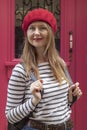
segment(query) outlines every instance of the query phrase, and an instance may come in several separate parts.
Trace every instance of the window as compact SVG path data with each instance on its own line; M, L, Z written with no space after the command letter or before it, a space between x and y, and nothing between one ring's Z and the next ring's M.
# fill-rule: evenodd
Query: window
M15 58L20 58L20 56L21 56L24 44L23 41L24 37L23 32L21 27L23 19L27 12L35 8L40 8L38 7L45 8L46 8L52 12L53 12L53 13L55 16L57 20L58 28L55 39L56 43L56 48L57 46L58 51L60 51L60 0L16 0L15 3Z

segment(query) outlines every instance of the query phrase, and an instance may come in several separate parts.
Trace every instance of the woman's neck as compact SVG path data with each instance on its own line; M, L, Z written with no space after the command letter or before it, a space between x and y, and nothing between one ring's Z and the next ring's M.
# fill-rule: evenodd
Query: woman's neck
M49 59L45 56L44 55L44 49L42 48L38 48L36 49L37 55L37 61L38 63L42 63L48 61L47 59Z
M43 57L38 57L37 60L38 64L39 63L47 62L48 61L47 58Z

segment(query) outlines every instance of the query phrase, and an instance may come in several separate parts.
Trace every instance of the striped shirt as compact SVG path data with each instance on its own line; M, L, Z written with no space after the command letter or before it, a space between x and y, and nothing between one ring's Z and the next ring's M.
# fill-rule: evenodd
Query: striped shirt
M53 74L50 66L48 62L44 62L46 63L40 63L38 66L40 77L43 81L43 86L44 92L42 96L42 98L38 105L36 107L32 102L32 95L30 92L30 84L33 82L31 78L26 76L26 73L23 66L21 64L17 64L14 68L11 75L8 86L8 91L6 109L6 116L9 122L11 123L15 123L19 121L32 112L33 113L31 119L38 120L39 120L45 123L52 124L58 124L63 122L69 119L71 114L71 110L68 104L68 91L69 85L64 79L61 84L61 86L56 79Z

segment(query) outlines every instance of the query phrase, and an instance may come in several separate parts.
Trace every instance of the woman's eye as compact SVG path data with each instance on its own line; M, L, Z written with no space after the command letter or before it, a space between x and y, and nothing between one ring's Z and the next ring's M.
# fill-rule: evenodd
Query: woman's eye
M41 29L39 30L47 30L47 28L43 26L39 28Z
M47 28L43 26L37 27L39 28L32 26L31 25L28 29L28 30L33 31L37 30L42 31L47 30Z
M29 30L35 30L35 28L33 27L29 27Z

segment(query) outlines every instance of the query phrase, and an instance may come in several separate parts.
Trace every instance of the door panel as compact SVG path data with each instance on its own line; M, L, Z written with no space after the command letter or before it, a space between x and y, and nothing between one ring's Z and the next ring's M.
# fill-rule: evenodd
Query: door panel
M61 9L61 29L61 54L68 64L69 69L73 80L74 82L78 81L80 82L80 86L83 92L83 95L80 100L78 100L73 107L73 115L72 115L74 122L74 130L86 130L87 128L86 129L87 107L86 101L87 99L87 90L86 86L87 82L87 32L86 34L87 28L87 13L86 15L87 9L87 0L71 0L73 1L68 0L64 2L63 0L62 0L63 4L61 4L62 8ZM73 43L72 58L73 59L69 60L69 31L72 31L73 33Z
M79 81L80 81L80 86L83 92L83 95L76 105L76 130L87 130L87 102L86 104L87 98L87 13L86 15L87 9L87 1L85 0L77 0L76 5L76 67L75 65L76 71L76 80Z

